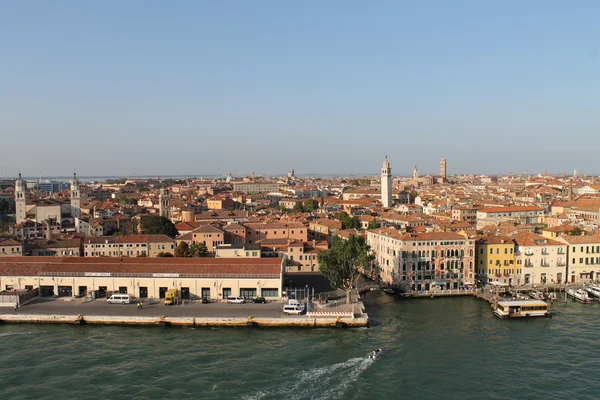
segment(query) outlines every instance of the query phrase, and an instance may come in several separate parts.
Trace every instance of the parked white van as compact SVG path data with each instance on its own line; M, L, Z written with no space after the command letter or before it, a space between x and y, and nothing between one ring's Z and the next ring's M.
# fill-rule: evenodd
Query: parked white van
M227 300L228 303L232 304L241 304L245 302L245 300L243 297L235 296L229 296Z
M304 312L304 308L299 305L292 305L288 304L283 306L283 310L284 314L288 315L293 314L299 315L303 313Z
M115 293L114 293L107 299L107 303L112 304L127 304L131 303L131 297L129 294Z
M290 299L288 302L288 305L297 306L303 309L305 308L305 304L302 302L298 300L294 299Z

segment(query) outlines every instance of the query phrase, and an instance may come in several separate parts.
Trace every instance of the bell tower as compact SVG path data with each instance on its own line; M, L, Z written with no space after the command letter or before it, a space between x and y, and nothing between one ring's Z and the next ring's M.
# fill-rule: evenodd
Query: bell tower
M71 215L73 218L80 217L81 211L81 202L79 182L76 176L76 174L74 171L73 177L70 182L71 198Z
M16 223L18 224L26 220L26 181L23 180L19 171L18 179L15 182L15 195L16 217Z
M170 198L169 193L167 189L160 189L159 200L159 215L164 217L169 218L169 200Z
M391 207L392 203L391 180L391 168L386 156L383 162L383 165L381 171L381 200L383 207L387 208Z

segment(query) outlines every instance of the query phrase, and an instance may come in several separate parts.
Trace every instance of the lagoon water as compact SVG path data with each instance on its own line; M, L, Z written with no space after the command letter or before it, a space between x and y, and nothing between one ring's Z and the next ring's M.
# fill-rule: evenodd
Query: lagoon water
M425 299L405 300L374 291L364 299L372 321L370 328L340 330L328 329L210 329L106 327L88 326L0 325L0 399L123 399L163 399L186 398L225 399L594 399L600 398L600 360L596 348L600 331L600 306L559 302L553 306L554 318L523 321L504 321L494 318L488 303L472 298ZM386 350L378 360L366 359L366 354L377 346Z

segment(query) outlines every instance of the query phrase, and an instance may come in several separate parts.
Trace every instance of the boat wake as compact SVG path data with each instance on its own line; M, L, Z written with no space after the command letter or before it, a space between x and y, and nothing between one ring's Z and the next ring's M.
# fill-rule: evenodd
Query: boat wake
M333 399L342 398L349 386L357 380L360 376L375 360L370 358L359 357L329 366L319 368L315 368L300 372L290 379L292 383L281 384L270 390L264 391L260 391L254 394L243 397L246 400L271 399L278 399L282 398L294 400L309 399Z
M22 335L32 335L41 333L38 331L33 331L31 332L10 332L0 333L0 338L3 337L13 336Z

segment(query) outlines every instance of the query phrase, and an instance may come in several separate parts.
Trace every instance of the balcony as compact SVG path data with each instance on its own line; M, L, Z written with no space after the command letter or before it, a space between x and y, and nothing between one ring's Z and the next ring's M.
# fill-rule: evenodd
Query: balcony
M524 264L525 269L526 268L529 268L535 266L531 263L528 263Z

